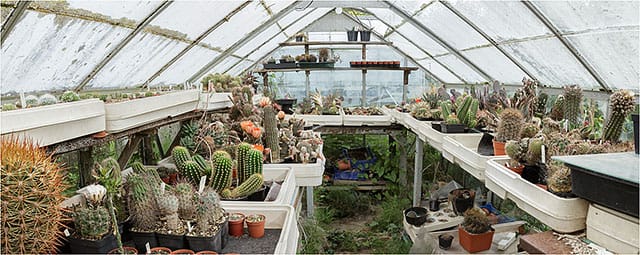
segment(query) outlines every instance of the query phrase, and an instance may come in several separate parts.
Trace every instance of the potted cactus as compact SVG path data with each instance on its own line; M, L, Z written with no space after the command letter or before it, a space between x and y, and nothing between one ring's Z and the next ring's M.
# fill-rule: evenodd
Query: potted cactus
M460 244L467 252L472 253L487 250L491 248L493 236L495 231L491 228L490 221L486 213L481 208L473 207L465 212L463 223L458 227L459 241Z
M260 238L264 236L264 230L266 218L264 215L260 214L252 214L247 216L245 220L247 224L248 228L249 236L253 238Z
M227 199L238 199L249 196L263 188L264 184L262 173L263 165L263 154L259 150L253 149L249 143L241 143L237 148L236 154L237 156L237 177L235 181L236 185L235 188L232 188L232 170L233 162L229 153L222 151L217 151L212 155L213 169L211 172L210 187L219 192L222 198Z
M500 115L500 119L497 130L496 135L493 141L494 151L494 155L497 156L505 155L505 143L510 140L519 140L520 136L520 132L522 127L524 123L522 113L518 109L512 108L506 108Z
M229 227L229 235L236 237L240 237L244 234L244 229L245 215L241 213L233 213L229 215L229 223L228 221Z
M84 187L76 192L84 195L87 203L81 207L75 208L72 215L75 229L75 233L69 237L70 246L73 253L106 253L119 246L113 233L112 223L109 210L104 205L105 196L107 195L107 189L101 185L94 184Z
M224 248L222 240L223 232L223 225L227 223L224 211L221 206L218 194L212 188L207 188L201 193L195 196L193 203L196 205L195 226L186 236L187 241L191 249L197 252L202 251L220 251Z
M146 171L137 172L134 168L134 172L127 176L127 181L124 186L127 192L128 207L132 226L130 233L136 248L140 251L146 250L145 244L148 243L152 247L158 246L156 236L154 231L157 229L157 225L159 221L156 213L158 209L155 197L155 193L160 190L160 183L159 176L156 176L157 173L153 173L153 168Z
M169 190L157 195L156 199L158 211L158 219L160 224L155 232L158 244L173 250L184 248L185 241L184 236L186 232L186 226L180 219L178 215L179 203L177 196L173 194L173 192Z

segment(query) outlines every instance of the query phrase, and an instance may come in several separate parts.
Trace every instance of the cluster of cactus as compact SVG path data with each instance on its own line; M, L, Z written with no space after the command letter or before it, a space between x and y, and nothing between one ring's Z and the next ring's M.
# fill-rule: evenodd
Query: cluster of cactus
M430 104L427 102L417 102L419 103L412 104L411 107L410 113L413 117L418 118L424 119L428 119L432 118L432 114Z
M496 135L495 140L501 142L506 142L510 140L518 140L520 137L520 132L524 123L522 114L519 109L511 108L506 108L500 115L500 120L498 126Z
M464 212L464 219L461 225L466 231L472 234L480 234L485 233L491 230L491 225L488 217L483 210L477 207L473 207Z
M39 100L37 96L33 95L28 95L26 96L25 97L25 106L22 106L22 108L27 108L36 106L39 104Z
M132 225L135 231L148 232L152 232L156 229L157 217L156 213L157 209L157 205L155 197L160 191L160 185L150 173L146 172L142 173L132 173L127 176L127 182L124 184L127 191L127 196Z
M221 151L214 153L213 159L214 167L211 178L211 187L220 193L222 197L229 198L235 198L250 195L262 187L263 183L262 171L263 159L262 151L252 149L250 144L242 143L237 147L237 187L232 190L230 188L232 183L231 174L232 160L228 153Z
M230 92L233 88L240 87L242 83L241 77L234 77L228 74L213 73L215 74L209 74L204 77L201 81L204 89L217 92Z
M173 234L178 234L183 233L184 230L181 225L178 212L179 208L179 200L171 191L166 191L162 194L160 194L156 197L156 201L158 206L158 211L160 215L159 220L166 222L166 230Z
M196 211L195 205L193 202L195 194L194 187L188 182L180 180L175 184L174 191L176 196L178 200L178 214L179 218L185 220L189 220L194 219Z
M479 101L471 96L460 97L461 103L457 105L456 114L457 118L458 118L460 123L465 125L470 128L474 128L477 124L476 114L479 108Z
M563 193L569 193L572 191L571 180L571 170L562 163L557 161L553 161L549 164L547 164L549 173L549 177L547 178L547 182L549 190L554 192Z
M70 102L79 101L80 99L80 97L76 92L72 91L65 91L60 97L60 101L65 102Z
M195 151L196 149L196 142L195 140L198 133L199 126L197 122L193 121L189 122L186 122L181 125L181 128L179 133L180 137L179 141L181 146L185 147L190 151Z
M529 122L528 122L523 125L520 136L522 138L533 138L540 130L540 128L536 124Z
M534 116L540 118L541 118L546 115L546 108L547 102L549 95L543 92L542 92L538 94L538 95L534 100L534 108L535 106L534 112Z
M267 149L268 147L271 151L271 160L274 162L278 162L280 158L280 149L278 131L277 123L276 110L270 103L269 105L264 106L263 111L264 115L263 120L263 126L265 130L264 134L265 136L265 143Z
M516 90L511 101L511 107L515 108L520 110L525 120L528 120L535 116L535 112L537 107L536 100L537 96L536 93L536 89L539 85L538 81L525 78L521 81L523 82L523 87Z
M58 103L58 101L56 97L50 94L42 94L38 99L38 105L50 105Z
M44 150L27 140L20 140L16 137L2 136L0 144L0 176L2 227L2 236L0 240L3 253L26 254L55 253L57 247L60 243L61 232L60 227L65 219L62 208L60 206L64 199L62 193L66 188L63 181L62 171L59 165L51 160Z
M582 97L583 99L582 89L577 85L568 85L564 87L564 95L563 93L564 100L563 105L564 119L568 121L571 127L573 128L581 126L581 121L580 117L582 112L581 109Z
M238 186L232 190L228 189L223 190L221 194L224 197L229 198L233 198L244 197L252 194L258 190L263 186L264 182L263 177L261 173L255 173L248 178Z
M193 203L196 210L195 217L195 221L196 225L193 231L188 235L195 236L204 236L210 233L212 229L215 230L220 225L217 223L222 223L224 218L224 211L221 206L218 194L213 190L207 187L205 190L194 198Z
M525 159L526 153L528 149L529 138L524 138L524 139L514 140L510 140L506 142L505 147L505 152L510 158L519 162L523 162Z
M75 209L72 215L76 233L79 238L87 240L98 240L102 238L107 234L108 234L111 226L111 221L109 211L104 206L98 206L96 207L83 207Z
M549 114L550 118L556 121L562 120L564 117L564 105L565 99L564 101L564 96L558 94Z
M202 167L197 161L192 158L187 148L181 146L177 146L172 150L172 154L177 168L180 175L184 177L188 180L195 185L198 185L202 176L205 174L207 168ZM205 167L206 167L207 163L205 161ZM199 160L202 163L203 159Z
M622 131L625 120L630 112L634 109L634 95L631 91L627 90L620 90L613 93L610 97L610 113L607 118L605 126L603 132L603 139L609 141L613 142L617 142L619 138Z

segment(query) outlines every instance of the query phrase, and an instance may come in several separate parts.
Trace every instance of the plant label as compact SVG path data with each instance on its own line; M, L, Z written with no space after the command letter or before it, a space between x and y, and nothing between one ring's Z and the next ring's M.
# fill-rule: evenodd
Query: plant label
M149 242L146 242L145 245L146 250L146 254L150 254L151 252L151 248Z
M206 176L202 176L200 180L198 192L201 193L203 192L206 182Z
M543 164L545 164L546 159L545 155L546 157L545 147L543 144L541 147L541 160Z
M68 229L65 229L64 232L65 236L68 237L70 236L70 233Z
M24 91L21 91L20 94L20 100L22 108L26 108L27 107L26 105L26 101Z
M190 221L187 221L188 231L188 232L192 232L193 228Z
M163 181L160 185L160 191L161 195L163 195L165 191L165 187L166 185Z

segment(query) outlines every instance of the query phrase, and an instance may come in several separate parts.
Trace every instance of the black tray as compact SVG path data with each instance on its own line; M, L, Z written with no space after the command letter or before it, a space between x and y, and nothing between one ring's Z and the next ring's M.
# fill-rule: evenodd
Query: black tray
M336 62L301 62L298 64L300 68L333 68L335 63Z
M278 69L293 68L297 68L297 63L293 62L289 63L285 63L271 64L263 64L263 67L266 69Z
M606 175L576 167L570 167L572 171L571 174L572 192L578 196L593 202L623 213L631 215L635 217L639 217L639 187L637 183L633 183Z
M465 129L467 127L463 124L447 124L443 122L441 122L441 132L444 133L465 133Z

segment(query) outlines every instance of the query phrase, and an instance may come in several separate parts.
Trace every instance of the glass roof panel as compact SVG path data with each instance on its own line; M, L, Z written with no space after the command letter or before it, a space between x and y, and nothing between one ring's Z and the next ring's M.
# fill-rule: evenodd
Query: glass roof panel
M640 65L640 57L639 45L640 37L638 31L631 32L625 31L613 31L609 32L576 35L567 37L570 41L610 87L620 89L622 88L639 90Z
M437 35L456 49L465 49L481 45L490 44L484 38L453 13L441 4L433 4L417 14L414 18L425 26L433 31Z
M397 34L398 33L394 33L387 37L387 41L388 40L394 43L392 44L397 47L404 52L404 53L418 61L427 57L429 56L426 54L421 50L409 42L403 37Z
M553 34L544 25L525 5L518 1L448 1L453 7L477 26L484 32L497 42L525 38L547 34Z
M269 8L273 15L279 12L294 2L296 0L267 0L263 1L265 2L268 8Z
M230 56L226 58L221 62L221 63L215 66L210 70L206 73L221 73L225 71L235 64L240 61L240 59L236 57L232 57Z
M157 26L175 31L182 34L186 34L188 40L193 40L227 15L232 11L243 3L242 1L217 1L213 4L205 1L177 1L173 3L152 21L150 25Z
M1 6L0 9L0 24L3 24L6 20L6 19L11 13L11 12L15 9L11 7ZM13 3L14 6L17 3Z
M297 22L285 29L285 33L289 36L291 36L298 32L302 30L308 25L315 21L324 15L329 12L329 8L318 8L311 13L307 15Z
M26 11L2 46L1 63L1 83L3 92L12 90L19 91L47 90L63 88L72 88L78 85L93 69L131 30L103 23L70 18L30 11Z
M416 13L419 10L425 5L432 1L429 0L415 1L399 0L401 1L394 1L391 3L397 6L401 9L405 11L407 14L412 15Z
M244 70L253 64L254 62L246 60L244 60L242 61L230 70L226 73L228 73L235 76L239 75Z
M523 77L528 77L522 70L497 49L494 47L484 47L476 49L461 52L464 56L477 65L490 76L495 79L508 84L519 84Z
M460 80L445 68L443 66L431 59L420 60L419 62L423 67L428 69L428 70L446 83L462 83L462 81Z
M279 46L279 43L285 41L286 37L281 33L274 38L266 43L266 44L259 48L254 52L250 54L247 58L251 59L252 60L257 61L261 60L264 56ZM274 58L278 59L280 57L278 56L274 56Z
M451 55L444 55L446 56L436 57L440 62L447 66L447 67L458 75L468 83L479 82L485 82L485 79L455 56Z
M270 17L258 0L256 1L241 10L228 21L215 30L202 41L214 47L217 47L223 50L227 48L259 26L261 24L268 20Z
M165 64L187 46L187 44L161 36L146 33L142 33L135 36L129 44L124 48L90 81L89 86L96 87L127 87L136 86L142 84Z
M402 21L403 23L403 18L396 14L392 11L390 9L384 8L367 8L366 10L376 15L379 19L383 20L388 24L395 27L401 23Z
M66 0L70 8L82 9L109 16L114 19L126 18L135 20L139 22L145 18L163 2L159 1L125 1L121 0L115 1L98 1L76 0Z
M219 55L221 53L199 46L195 46L173 64L158 77L152 81L151 85L159 85L178 84L183 82L193 75L194 70L198 70L210 61Z
M257 47L258 47L273 36L279 33L280 33L280 28L277 24L273 24L258 35L254 38L248 41L241 47L237 50L236 50L234 54L240 56L246 56L251 51Z
M447 49L441 46L435 41L425 34L421 32L415 27L408 23L406 23L401 26L397 28L397 31L404 36L409 38L421 48L428 52L432 55L438 55L448 53Z
M285 27L299 18L304 15L314 10L311 8L306 8L308 9L300 10L295 10L295 9L288 14L281 18L277 23L281 25L283 28ZM328 8L321 8L326 10Z
M502 47L517 61L538 78L541 83L553 87L559 87L571 84L578 84L585 89L598 88L600 87L588 72L560 42L557 38L546 38L537 40L506 44Z
M576 32L584 30L601 29L610 29L614 27L633 26L637 27L639 25L638 18L640 15L640 1L537 1L532 3L539 8L552 23L563 33Z

